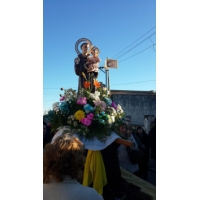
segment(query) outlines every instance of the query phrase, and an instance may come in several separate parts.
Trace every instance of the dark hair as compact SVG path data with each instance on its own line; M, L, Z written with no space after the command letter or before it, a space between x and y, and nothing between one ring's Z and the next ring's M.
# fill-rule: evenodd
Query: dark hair
M137 128L136 134L137 133L138 129L142 129L142 131L145 135L146 134L145 130L140 126L138 127Z
M127 123L123 122L122 122L120 123L119 124L119 128L123 126L126 126L124 127L128 128Z
M81 47L82 50L82 46L86 44L87 45L89 43L82 43L80 47Z
M143 129L142 130L144 129L140 126L139 127L138 125L137 130L139 129Z

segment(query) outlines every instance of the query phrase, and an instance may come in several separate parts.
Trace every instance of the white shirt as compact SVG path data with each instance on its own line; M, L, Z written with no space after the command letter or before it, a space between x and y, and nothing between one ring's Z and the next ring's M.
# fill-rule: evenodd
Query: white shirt
M124 169L130 172L131 173L133 173L139 170L139 168L138 164L132 164L129 158L127 150L127 146L123 145L120 145L118 149L118 153L119 165ZM131 149L136 150L138 149L138 146L132 134L131 134L129 138L127 139L130 141L134 142L135 144L135 146Z
M64 180L61 182L56 182L52 180L51 182L47 184L43 184L43 200L103 200L103 197L99 194L97 193L95 189L88 187L82 185L74 179L73 180L70 176L66 176Z

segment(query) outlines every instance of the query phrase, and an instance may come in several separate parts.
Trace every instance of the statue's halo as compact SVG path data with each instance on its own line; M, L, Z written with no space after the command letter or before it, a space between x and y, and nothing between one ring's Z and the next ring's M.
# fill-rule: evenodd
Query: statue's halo
M92 46L92 42L88 39L86 38L82 38L78 40L75 45L75 50L77 53L78 54L82 53L81 52L81 48L80 47L82 43L87 43L91 46Z

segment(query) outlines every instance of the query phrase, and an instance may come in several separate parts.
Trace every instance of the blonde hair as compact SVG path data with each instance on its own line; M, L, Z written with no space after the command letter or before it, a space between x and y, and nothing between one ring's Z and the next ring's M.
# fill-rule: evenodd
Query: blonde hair
M54 143L46 145L44 150L43 161L43 182L45 183L49 183L50 181L50 176L52 176L56 181L61 182L63 181L65 175L68 175L80 181L82 177L85 160L85 155L84 157L85 150L84 146L77 138L72 136L69 134L65 134L61 136L60 136L55 139Z

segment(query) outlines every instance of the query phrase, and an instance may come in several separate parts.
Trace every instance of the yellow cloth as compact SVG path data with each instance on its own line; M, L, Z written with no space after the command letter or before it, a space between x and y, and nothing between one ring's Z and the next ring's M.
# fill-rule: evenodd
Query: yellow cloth
M103 193L103 188L107 183L106 173L104 164L101 153L100 151L96 151L88 150L86 160L85 166L84 170L83 181L82 185L87 186L88 186L92 183L93 183L93 187L101 196Z

